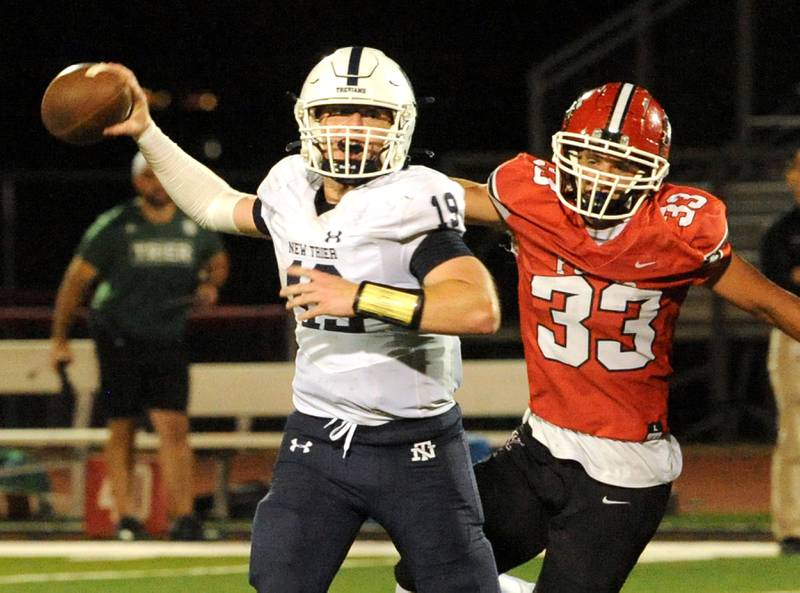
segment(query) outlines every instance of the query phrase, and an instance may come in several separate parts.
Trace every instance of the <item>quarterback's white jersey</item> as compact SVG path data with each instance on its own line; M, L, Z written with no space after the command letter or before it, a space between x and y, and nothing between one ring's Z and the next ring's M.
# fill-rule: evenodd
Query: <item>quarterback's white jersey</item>
M445 227L464 233L464 189L442 174L420 165L382 176L348 191L336 207L318 216L314 202L323 178L306 170L300 155L285 158L274 166L259 187L260 214L272 238L283 285L287 282L286 269L292 265L314 268L357 283L366 280L407 288L418 288L420 284L410 271L411 256L428 233ZM297 324L296 335L298 347L293 388L294 405L300 412L319 417L337 418L360 425L377 425L399 418L417 418L438 415L454 406L453 393L460 383L462 375L459 338L452 336L421 334L373 319L319 317Z

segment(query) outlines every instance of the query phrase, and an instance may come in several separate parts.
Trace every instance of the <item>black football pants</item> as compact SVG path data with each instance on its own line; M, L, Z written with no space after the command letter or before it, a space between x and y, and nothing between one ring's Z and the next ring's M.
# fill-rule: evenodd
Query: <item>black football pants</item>
M588 476L581 465L574 461L557 459L540 443L532 438L528 424L523 424L505 447L498 449L489 459L473 466L485 515L484 531L492 545L498 570L504 572L528 561L546 549L542 570L537 580L536 593L618 593L642 551L654 534L665 512L671 486L667 484L646 488L622 488L601 483ZM413 573L403 558L396 568L396 578L403 588L413 590Z

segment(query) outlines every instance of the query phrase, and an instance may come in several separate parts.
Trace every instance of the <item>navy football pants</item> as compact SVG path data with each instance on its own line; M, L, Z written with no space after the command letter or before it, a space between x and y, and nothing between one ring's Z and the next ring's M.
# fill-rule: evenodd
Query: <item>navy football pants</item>
M269 494L259 503L253 527L249 582L261 593L325 593L364 521L371 517L383 526L416 575L415 586L419 593L499 593L492 551L481 529L483 518L458 407L442 415L428 419L395 421L379 427L357 427L349 451L343 456L342 441L330 442L327 420L293 412L287 423Z

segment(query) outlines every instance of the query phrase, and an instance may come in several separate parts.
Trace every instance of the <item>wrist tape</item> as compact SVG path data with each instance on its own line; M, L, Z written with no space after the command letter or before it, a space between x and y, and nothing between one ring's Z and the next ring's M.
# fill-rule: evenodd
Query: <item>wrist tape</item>
M377 319L393 324L416 330L420 324L424 303L424 291L420 289L406 289L362 280L360 284L354 300L353 307L356 314Z

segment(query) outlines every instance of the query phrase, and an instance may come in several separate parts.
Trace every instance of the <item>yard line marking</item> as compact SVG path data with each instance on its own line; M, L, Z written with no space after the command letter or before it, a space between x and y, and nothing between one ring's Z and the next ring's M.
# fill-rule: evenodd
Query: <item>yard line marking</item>
M0 545L0 557L65 557L75 561L103 560L142 559L165 557L192 557L196 558L213 557L235 557L248 558L251 546L246 542L211 542L203 543L87 541L36 542L2 541ZM758 557L777 557L780 553L779 545L774 542L722 542L718 541L690 542L673 542L657 541L649 544L640 558L641 563L653 562L705 560L719 558ZM347 558L397 558L398 554L393 544L388 541L356 541L351 548Z
M381 558L362 558L346 559L342 565L342 569L349 568L374 567L379 566L393 566L397 561L399 557ZM774 592L777 593L787 593L785 592Z
M161 557L248 557L250 553L250 544L246 542L167 542L149 541L131 542L109 541L1 541L0 546L0 557L63 557L77 559L103 560L110 559L145 559Z
M248 573L248 565L236 565L232 566L196 567L178 569L145 569L74 572L43 573L0 576L0 586L22 584L73 581L93 581L139 579L173 577L243 574Z
M39 583L85 581L105 581L173 577L211 576L218 575L248 574L248 564L227 566L201 566L179 569L143 569L42 573L0 576L0 586ZM396 562L396 558L371 559L363 558L345 559L341 569L345 570L353 568L383 566L391 566Z
M696 542L668 542L661 541L649 543L639 560L640 563L671 561L691 561L708 560L721 558L766 557L777 557L780 553L780 548L776 542L716 542L712 541Z
M197 558L212 557L250 557L250 544L246 542L173 542L146 541L132 542L106 541L0 541L0 557L65 557L77 561L139 559L146 559L164 557L193 557ZM395 557L400 556L390 541L355 541L347 556L352 558L365 557Z

